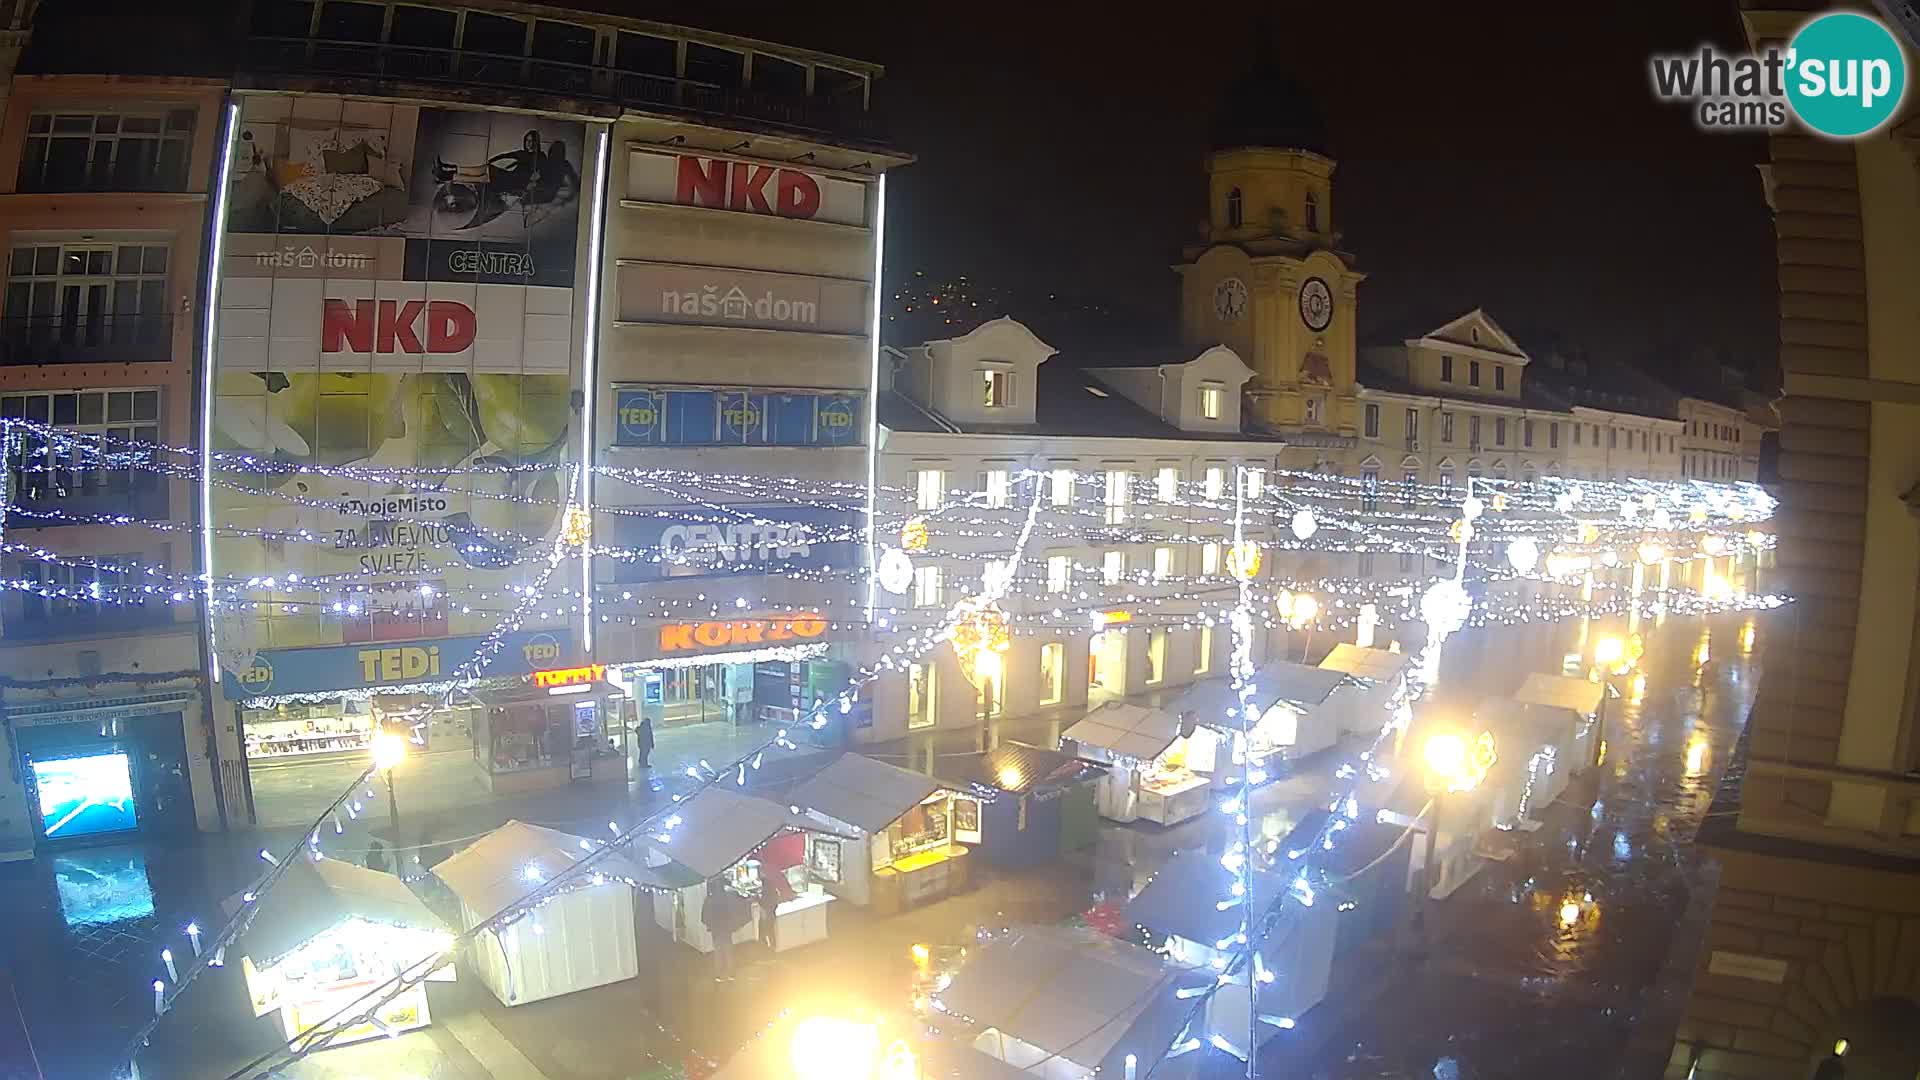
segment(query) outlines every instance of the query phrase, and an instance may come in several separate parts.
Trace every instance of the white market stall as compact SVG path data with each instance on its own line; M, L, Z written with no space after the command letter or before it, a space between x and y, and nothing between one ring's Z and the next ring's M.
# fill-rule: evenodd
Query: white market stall
M633 912L635 890L642 872L636 863L621 853L609 853L594 864L593 871L523 916L474 938L469 959L478 976L504 1005L519 1005L632 978L639 973ZM599 846L595 841L513 819L432 868L460 904L464 927L469 929L489 919Z
M255 1017L278 1011L285 1036L290 1041L309 1029L324 1034L326 1021L378 987L451 945L453 935L397 877L342 861L302 856L280 879L243 938L242 972ZM424 1027L431 1022L426 985L421 981L380 1006L371 1021L348 1026L332 1036L329 1045L339 1045ZM429 975L428 981L452 981L455 970L450 962ZM224 904L230 916L248 901L237 895Z
M827 907L836 899L805 855L812 840L821 837L838 843L843 838L826 831L819 822L764 799L713 786L683 803L676 812L682 821L676 828L648 842L648 874L664 888L653 897L654 920L678 940L706 954L716 947L704 912L711 888L727 889L751 907L748 917L731 934L736 945L764 940L777 953L827 938Z
M1168 826L1201 815L1209 808L1210 781L1188 766L1195 741L1182 737L1180 719L1168 711L1121 702L1109 702L1094 710L1066 730L1062 737L1069 751L1086 760L1109 766L1110 770L1095 790L1098 814L1119 823L1145 819ZM1211 771L1218 741L1210 731L1202 741L1205 761L1195 763Z
M1229 762L1218 762L1213 769L1203 769L1190 749L1187 763L1197 771L1214 771L1217 780L1238 772L1227 765L1241 762L1243 745L1252 765L1266 769L1334 747L1343 731L1339 705L1332 700L1335 691L1349 680L1343 672L1285 661L1273 661L1258 668L1252 680L1252 697L1255 719L1250 731L1243 732L1236 714L1241 700L1226 680L1211 680L1188 687L1165 708L1178 717L1184 729L1204 728L1229 742ZM1189 742L1200 735L1197 729Z
M1320 667L1345 673L1350 679L1332 695L1338 707L1343 732L1370 739L1378 735L1388 721L1396 721L1403 732L1410 719L1406 678L1413 661L1407 654L1342 643L1320 662Z
M1604 736L1597 719L1602 707L1606 686L1588 679L1532 673L1512 696L1515 701L1546 711L1573 730L1572 759L1568 764L1572 773L1579 774L1591 767L1597 756L1596 742Z
M824 831L839 832L857 839L813 835L806 842L806 863L831 893L885 915L964 891L971 881L970 848L981 841L981 802L978 797L954 791L931 777L849 752L796 787L789 797L798 809L826 823Z
M1021 926L1010 929L979 946L936 999L934 1008L964 1024L973 1034L971 1047L1032 1076L1052 1080L1091 1080L1094 1076L1123 1078L1129 1054L1142 1063L1156 1061L1180 1034L1190 1003L1176 996L1182 987L1213 982L1209 975L1196 976L1170 965L1154 952L1092 931L1060 927Z
M1565 711L1506 699L1487 699L1476 712L1477 727L1493 734L1500 757L1482 785L1490 789L1493 823L1502 828L1537 829L1537 814L1560 797L1570 782L1576 760L1576 730Z

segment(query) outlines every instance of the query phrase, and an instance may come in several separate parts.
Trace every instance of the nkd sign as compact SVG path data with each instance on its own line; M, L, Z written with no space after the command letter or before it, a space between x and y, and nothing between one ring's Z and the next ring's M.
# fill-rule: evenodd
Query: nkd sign
M860 226L868 224L868 182L800 169L781 164L634 148L630 155L627 198L638 201L709 208L761 215Z
M321 325L321 353L461 353L472 347L476 336L476 318L474 310L466 304L448 300L347 300L330 298L324 300Z

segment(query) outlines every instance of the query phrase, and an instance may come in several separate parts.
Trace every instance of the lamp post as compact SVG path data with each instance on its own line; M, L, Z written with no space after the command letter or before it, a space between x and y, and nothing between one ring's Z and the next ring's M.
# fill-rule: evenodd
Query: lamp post
M1601 749L1605 742L1607 701L1613 693L1611 677L1631 671L1638 658L1635 654L1639 635L1634 638L1636 644L1631 648L1628 642L1615 635L1607 635L1594 642L1593 663L1603 689L1597 714L1592 765L1596 768L1601 762Z
M1471 738L1456 732L1440 732L1428 737L1423 746L1426 788L1430 795L1432 811L1426 839L1421 897L1416 901L1416 926L1423 929L1425 909L1438 882L1436 851L1445 805L1450 794L1471 791L1478 786L1496 759L1493 737L1488 731Z
M389 797L390 823L396 834L394 843L398 843L398 818L397 799L394 787L393 770L407 756L407 738L397 733L383 728L374 733L371 744L372 759L375 767L384 777Z

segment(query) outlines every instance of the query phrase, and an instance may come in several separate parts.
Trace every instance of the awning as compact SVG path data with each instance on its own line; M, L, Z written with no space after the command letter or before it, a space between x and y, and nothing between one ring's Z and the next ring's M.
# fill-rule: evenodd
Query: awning
M795 788L790 799L802 809L815 811L870 833L879 832L943 787L931 777L849 752Z
M1150 761L1159 757L1180 735L1180 722L1174 713L1123 702L1108 702L1089 713L1066 730L1062 737L1083 745L1096 747L1139 760Z
M248 930L241 937L235 949L251 959L257 968L266 968L340 922L357 917L376 923L432 930L444 930L444 923L396 876L343 861L302 855L289 867L265 897ZM231 917L247 902L241 894L228 898L222 906Z
M485 919L494 915L601 846L592 840L513 819L434 867L432 872L472 911ZM623 852L613 852L594 863L599 873L645 886L666 887L663 881Z
M1520 688L1512 695L1514 700L1522 703L1568 709L1582 716L1591 716L1598 711L1604 691L1602 684L1586 679L1535 673L1529 675Z
M1407 654L1341 643L1321 662L1319 667L1343 672L1354 677L1376 682L1390 680L1401 676L1411 665L1411 659Z
M834 834L822 828L818 822L768 800L712 786L680 805L675 811L682 823L666 833L668 841L647 840L648 847L689 871L695 878L674 884L690 884L712 878L747 858L778 834L789 829Z
M942 770L952 780L979 784L1016 794L1057 787L1102 774L1105 770L1101 767L1060 752L1010 741L987 753L965 755L958 763L943 765Z

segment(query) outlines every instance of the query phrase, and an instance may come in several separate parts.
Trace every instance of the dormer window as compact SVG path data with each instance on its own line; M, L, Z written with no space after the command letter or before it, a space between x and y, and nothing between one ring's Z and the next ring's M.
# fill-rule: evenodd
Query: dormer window
M1304 220L1307 231L1316 233L1320 231L1320 207L1317 192L1310 190L1305 194L1304 215Z
M1199 389L1199 410L1202 418L1208 420L1220 420L1223 414L1224 388L1220 383L1202 383Z
M1240 188L1234 187L1228 192L1226 200L1226 214L1227 228L1240 228L1243 223L1244 215L1243 196Z
M985 368L981 371L983 378L983 406L990 408L1008 407L1013 403L1013 373L1007 370L992 368Z

